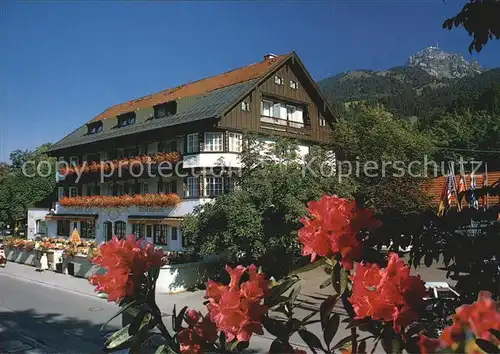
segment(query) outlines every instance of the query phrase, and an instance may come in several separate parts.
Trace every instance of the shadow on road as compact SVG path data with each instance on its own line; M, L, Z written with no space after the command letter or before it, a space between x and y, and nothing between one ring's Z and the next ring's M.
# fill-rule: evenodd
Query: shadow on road
M7 328L7 330L31 339L58 352L85 353L97 353L102 346L107 336L118 328L111 326L105 329L101 332L101 326L95 324L84 320L68 317L64 317L59 314L53 313L48 313L42 314L32 309L21 311L3 311L0 307L0 326ZM3 340L0 339L0 346ZM100 311L97 307L95 310Z

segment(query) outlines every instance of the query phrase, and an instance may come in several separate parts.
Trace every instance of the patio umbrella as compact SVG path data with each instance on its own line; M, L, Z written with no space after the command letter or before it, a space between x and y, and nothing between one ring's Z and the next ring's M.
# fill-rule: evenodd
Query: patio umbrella
M77 229L78 228L75 228L72 233L70 241L74 244L79 244L81 241L79 233Z

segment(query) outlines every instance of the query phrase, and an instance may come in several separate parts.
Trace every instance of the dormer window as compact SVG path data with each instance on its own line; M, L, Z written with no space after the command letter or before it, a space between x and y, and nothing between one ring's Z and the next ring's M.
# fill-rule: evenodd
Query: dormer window
M121 115L117 117L118 121L118 127L124 127L130 125L135 124L136 120L136 116L135 112L130 112Z
M98 121L100 122L96 122L88 124L88 134L96 134L102 132L103 128L103 124L102 121Z
M169 101L171 102L164 103L160 105L155 106L154 109L155 113L154 114L155 118L160 118L170 116L176 114L177 102L175 101Z

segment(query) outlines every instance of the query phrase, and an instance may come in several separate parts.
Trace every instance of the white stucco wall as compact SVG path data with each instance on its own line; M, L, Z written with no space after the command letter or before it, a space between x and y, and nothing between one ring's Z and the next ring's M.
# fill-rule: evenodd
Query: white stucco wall
M36 230L36 221L38 220L45 221L45 216L48 214L49 210L44 208L30 208L29 210L28 208L27 223L27 235L28 239L35 239L35 233L40 230Z

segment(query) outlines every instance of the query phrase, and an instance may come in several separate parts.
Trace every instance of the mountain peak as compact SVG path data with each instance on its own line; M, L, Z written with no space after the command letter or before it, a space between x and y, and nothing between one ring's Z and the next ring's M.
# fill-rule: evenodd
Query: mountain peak
M429 46L409 57L408 62L408 67L418 67L435 77L440 78L460 78L481 73L483 70L478 62L465 60L462 55L454 53L447 53L435 46Z

